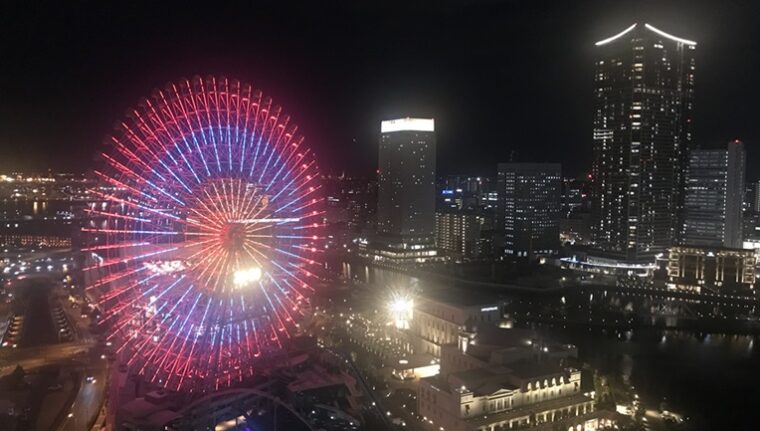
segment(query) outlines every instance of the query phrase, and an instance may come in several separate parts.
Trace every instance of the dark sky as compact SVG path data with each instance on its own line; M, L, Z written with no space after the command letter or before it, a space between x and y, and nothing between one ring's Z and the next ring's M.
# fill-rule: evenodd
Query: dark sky
M758 121L760 117L760 2L722 1L646 2L439 1L422 2L315 2L310 6L274 1L242 5L216 1L202 7L194 2L61 2L56 6L25 2L0 4L0 168L86 170L116 120L142 97L173 79L195 75L218 74L250 82L275 99L296 121L328 170L371 173L376 163L379 120L398 115L434 116L437 120L439 173L489 173L515 149L524 161L560 161L569 175L587 170L590 163L593 42L618 32L634 22L648 22L666 31L698 42L696 138L700 145L712 145L738 136L746 141L750 160L749 178L757 178L754 167L760 165Z

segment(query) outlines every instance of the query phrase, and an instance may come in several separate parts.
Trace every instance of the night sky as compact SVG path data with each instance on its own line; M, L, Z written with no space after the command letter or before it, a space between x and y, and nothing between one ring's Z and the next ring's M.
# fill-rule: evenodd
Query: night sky
M404 115L436 117L439 173L494 174L496 162L506 160L514 150L522 161L559 161L568 176L586 171L591 163L593 43L638 22L647 22L673 34L699 41L696 81L696 143L711 147L738 136L748 144L748 178L759 178L760 146L760 2L723 1L705 2L547 2L529 1L468 1L393 2L314 2L309 6L273 1L243 6L216 1L200 7L193 2L75 2L77 7L48 6L24 1L22 6L0 5L0 169L86 171L116 121L142 97L171 80L194 75L217 74L253 83L288 111L319 156L324 170L368 174L375 169L380 119Z

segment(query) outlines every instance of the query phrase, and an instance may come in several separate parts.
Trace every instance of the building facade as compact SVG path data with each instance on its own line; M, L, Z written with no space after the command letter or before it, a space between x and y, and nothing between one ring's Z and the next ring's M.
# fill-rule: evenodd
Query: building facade
M436 143L434 119L410 118L382 121L379 155L378 203L377 208L377 237L373 245L377 259L422 261L436 256L435 245L435 201Z
M458 258L472 259L481 256L481 229L484 223L484 217L470 212L454 211L444 211L436 212L436 244L439 251L446 253Z
M730 290L749 291L754 288L756 259L755 251L750 249L731 249L720 247L675 246L669 250L667 266L668 288L673 289L693 291L700 293L703 291L718 292L726 289Z
M415 305L414 318L410 325L410 333L418 353L426 353L440 359L442 346L450 344L456 344L460 334L469 327L476 326L482 328L488 326L496 326L500 323L502 316L501 304L497 302L483 302L475 300L469 301L463 298L455 300L448 300L432 297L419 298Z
M581 371L566 364L566 358L575 356L578 352L573 345L560 345L543 339L531 330L491 328L473 334L461 336L458 345L443 346L439 375L420 380L418 398L419 415L430 430L463 431L489 431L507 429L552 429L592 430L615 425L609 412L596 410L593 399L583 393L581 386Z
M744 184L746 157L742 141L735 140L729 143L726 149L718 150L693 150L689 153L687 170L684 209L684 224L682 230L682 243L688 245L713 246L722 246L732 248L741 248L743 240L742 224Z
M695 56L696 42L671 35L648 24L635 24L615 35L596 43L593 135L592 189L592 234L594 245L605 254L628 260L650 259L674 243L682 223L679 219L683 205L684 168L687 153L693 146L693 127Z
M755 213L760 213L760 181L756 181L751 183L748 203L747 208L750 212Z
M497 180L498 186L499 206L497 210L497 218L498 228L503 232L504 256L533 259L538 256L557 254L559 247L559 226L561 199L561 165L553 163L500 163L498 167Z
M377 313L375 304L388 301L380 291L366 291L355 298L356 302L344 311L348 320L349 339L385 361L392 369L391 374L397 378L405 379L438 374L442 348L448 344L456 345L461 333L477 328L496 327L501 323L503 303L494 301L475 292L469 292L465 295L452 292L453 296L442 291L433 293L410 295L405 302L409 307L401 313L397 310L387 309L391 312ZM400 314L403 314L403 322L399 324Z

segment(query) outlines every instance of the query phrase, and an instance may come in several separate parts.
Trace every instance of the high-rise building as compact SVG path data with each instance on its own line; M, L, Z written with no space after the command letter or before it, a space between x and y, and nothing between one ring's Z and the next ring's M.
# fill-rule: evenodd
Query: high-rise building
M322 185L325 190L326 202L326 209L325 220L329 225L342 224L351 232L363 232L370 229L374 232L374 221L377 202L377 182L375 178L352 177L343 174L339 176L329 175L323 177Z
M472 212L447 210L439 210L436 214L436 243L439 251L446 252L458 258L475 258L480 256L482 251L481 242L482 244L481 235L485 217Z
M377 212L377 237L374 242L375 258L418 261L422 261L436 256L435 243L435 201L436 143L434 119L411 118L382 121L379 155L378 203Z
M687 245L696 246L722 246L732 248L741 248L743 239L742 218L746 156L743 143L737 140L728 143L727 149L713 150L693 150L689 153L686 174L686 182L682 242Z
M586 175L576 178L564 178L562 184L562 197L560 227L560 235L561 243L566 243L582 245L586 245L590 243L590 195L589 191L590 183Z
M563 178L562 185L562 201L561 208L563 217L567 218L571 217L574 213L583 212L588 212L590 208L589 183L586 177L580 177L576 178Z
M680 215L683 204L683 174L687 151L693 147L693 109L696 42L671 35L648 24L634 24L616 35L596 42L592 180L592 235L595 246L607 255L629 261L650 259L674 243L681 225Z
M350 177L343 174L339 176L333 175L327 175L322 178L322 185L326 199L324 219L328 233L325 246L329 249L349 250L351 243L360 238L365 238L375 232L375 213L377 201L377 183L375 178Z
M747 208L750 212L755 213L760 213L760 181L756 181L751 183L751 187L750 198Z
M499 205L497 212L498 228L503 232L504 254L509 257L532 258L541 255L551 255L557 253L559 248L559 222L561 209L561 165L554 163L500 163L497 174Z

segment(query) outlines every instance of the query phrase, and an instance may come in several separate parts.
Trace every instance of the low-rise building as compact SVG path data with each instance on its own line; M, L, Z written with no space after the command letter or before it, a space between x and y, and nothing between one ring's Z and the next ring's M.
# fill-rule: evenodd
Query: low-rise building
M613 418L607 411L596 411L593 399L581 390L581 371L570 365L568 359L576 355L576 347L548 341L531 330L509 329L489 327L477 331L461 333L457 344L447 345L442 348L440 375L420 380L418 399L419 412L429 429L449 431L488 431L517 428L537 427L548 424L568 429L589 430L613 424Z
M443 346L451 344L456 345L461 333L487 327L497 327L502 319L502 302L485 300L476 294L465 294L441 290L429 293L417 293L399 301L397 306L376 307L388 301L376 292L367 292L367 297L355 297L353 311L345 316L350 341L359 345L379 358L387 365L392 367L391 375L401 379L416 378L437 374Z
M756 265L756 258L755 251L750 249L736 249L719 247L699 246L676 246L669 249L667 267L667 288L700 292L704 290L715 291L726 289L754 289Z
M497 326L501 319L502 315L500 303L496 302L481 301L476 297L469 298L453 297L445 295L431 296L421 296L415 301L414 316L410 323L409 332L417 352L430 354L440 359L442 346L457 343L461 332L470 327L477 326L484 327Z

